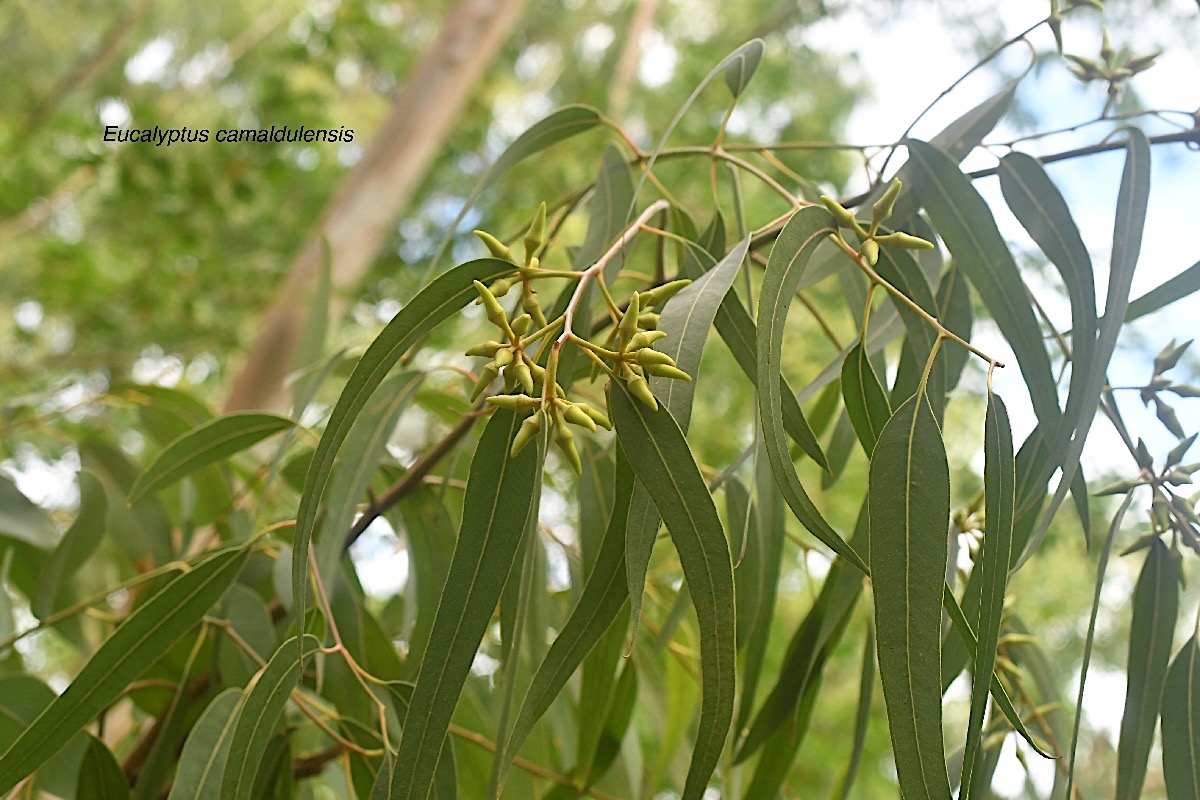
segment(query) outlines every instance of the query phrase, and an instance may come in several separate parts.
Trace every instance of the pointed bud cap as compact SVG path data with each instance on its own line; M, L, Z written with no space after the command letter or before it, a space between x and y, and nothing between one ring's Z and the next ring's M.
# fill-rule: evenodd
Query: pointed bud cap
M545 202L540 203L524 239L526 262L530 262L545 241L546 229L546 218L547 210Z
M510 456L515 458L517 455L539 431L541 426L544 412L540 409L524 421L515 436L510 451Z
M474 230L474 235L482 241L492 255L498 259L510 261L515 263L515 259L510 249L505 244L489 233L481 230Z
M656 412L658 408L658 403L645 378L639 375L636 375L627 381L627 387L631 395Z

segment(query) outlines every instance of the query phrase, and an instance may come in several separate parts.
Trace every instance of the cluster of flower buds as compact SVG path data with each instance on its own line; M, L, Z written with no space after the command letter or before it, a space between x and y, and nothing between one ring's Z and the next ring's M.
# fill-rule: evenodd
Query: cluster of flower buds
M1071 62L1067 67L1077 79L1083 82L1102 81L1108 83L1110 101L1115 100L1119 93L1123 83L1135 75L1152 67L1163 51L1158 50L1142 55L1118 59L1117 54L1111 43L1107 30L1102 32L1102 43L1099 53L1100 61L1066 53L1064 57Z
M543 378L544 369L525 352L528 346L551 332L545 326L528 337L523 338L534 321L529 313L523 313L510 321L506 312L490 289L476 280L474 284L489 321L499 329L505 341L488 341L467 351L467 355L487 357L493 359L482 369L470 399L475 399L502 373L509 388L519 386L528 393L534 392L536 383Z
M887 190L872 207L872 214L869 229L863 227L852 212L830 197L822 195L820 199L840 227L853 230L862 240L859 250L860 254L869 266L874 266L878 261L881 245L905 249L931 249L935 246L927 240L901 232L895 232L880 236L878 230L882 222L886 221L892 214L902 189L902 182L898 179L893 181Z
M653 410L657 410L657 401L648 384L647 376L658 376L687 381L691 381L691 376L678 368L672 358L666 354L653 349L653 344L668 334L657 330L642 321L651 308L662 303L685 286L689 281L675 281L645 293L634 293L624 314L613 335L613 344L620 346L614 357L614 371L626 381L626 386L631 394Z
M515 276L501 278L488 287L494 298L504 297L517 282L521 287L520 307L540 329L547 324L532 284L540 269L540 259L538 255L545 243L546 235L547 209L544 201L539 206L523 238L524 250L524 260L519 262L510 248L491 234L481 230L473 232L481 240L493 257L513 263L517 268Z

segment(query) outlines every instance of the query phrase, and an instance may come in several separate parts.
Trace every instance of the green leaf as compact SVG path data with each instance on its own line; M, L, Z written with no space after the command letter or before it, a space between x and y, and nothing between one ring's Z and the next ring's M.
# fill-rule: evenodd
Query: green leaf
M864 644L858 703L856 709L852 749L850 758L832 797L848 800L864 750L866 732L870 719L871 704L876 676L875 634L868 621Z
M229 739L229 750L220 784L220 797L224 800L248 800L252 795L256 779L262 767L263 759L292 692L299 684L304 658L319 649L320 643L315 637L305 634L296 643L294 638L286 641L279 647L265 666L257 672L247 687L244 698L236 711L236 721ZM302 658L298 661L295 657L296 647L301 648Z
M983 720L995 665L1012 547L1016 489L1015 457L1009 420L1005 404L999 396L989 392L985 426L985 509L986 533L977 569L981 570L982 598L971 695L972 699L965 749L962 784L970 794L971 774L976 762L976 752L981 743Z
M725 68L724 77L727 86L735 99L740 96L751 79L761 59L764 49L764 42L760 39L754 39L738 49L732 62Z
M1130 128L1126 160L1118 195L1104 320L1100 325L1094 360L1087 368L1087 379L1080 390L1081 404L1077 429L1061 457L1052 445L1050 473L1057 464L1061 464L1062 474L1059 485L1014 570L1024 564L1041 543L1057 510L1069 489L1074 485L1077 468L1103 389L1107 382L1107 370L1119 337L1139 256L1149 197L1151 157L1149 142L1139 129ZM1066 442L1062 436L1057 436L1054 444L1060 446ZM1053 430L1042 423L1042 430Z
M594 108L579 104L571 104L555 110L522 133L505 149L474 187L446 232L426 271L422 283L426 282L429 276L439 263L457 232L458 226L487 188L505 173L524 160L560 142L592 129L604 123L604 117ZM479 279L486 284L490 282Z
M685 433L688 427L704 344L718 309L726 296L748 250L748 237L734 247L712 270L705 273L667 302L660 317L658 329L669 333L656 348L675 360L677 367L693 377L692 383L658 376L651 378L651 388ZM626 536L626 570L632 618L636 624L639 619L646 574L660 522L649 493L643 484L635 487L630 509L631 524Z
M181 436L169 445L138 478L130 492L129 501L132 505L146 494L170 485L202 467L221 461L272 435L295 425L291 419L261 412L240 412L215 419Z
M1130 322L1159 310L1200 290L1200 262L1197 262L1180 273L1130 302L1125 312L1124 321Z
M891 415L890 401L865 353L861 341L852 348L843 365L841 379L841 386L847 414L865 452L870 458L881 431Z
M79 769L76 800L119 800L129 797L129 787L124 774L112 753L105 744L93 736L89 735L87 748Z
M1148 553L1133 595L1132 623L1130 629L1126 697L1118 744L1117 800L1137 800L1142 794L1147 763L1163 698L1170 704L1179 701L1163 694L1179 603L1180 559L1159 539L1154 539Z
M394 374L381 384L373 402L366 405L357 416L346 440L346 452L351 455L339 463L331 479L325 522L314 546L318 569L326 586L331 586L345 548L346 534L353 523L358 504L365 500L370 483L386 450L386 446L400 416L423 381L424 374L415 370Z
M735 692L736 633L732 566L723 528L710 495L681 430L664 406L653 412L630 397L621 384L611 386L610 403L619 440L643 485L656 487L652 497L674 541L695 606L700 633L702 704L694 751L683 793L684 800L696 800L702 796L719 758L731 722Z
M927 400L919 394L902 405L887 423L874 450L869 477L870 548L879 662L900 789L908 800L951 797L943 750L940 670L942 598L947 559L947 533L949 521L949 472L940 431Z
M1106 540L1100 552L1092 606L1080 669L1079 686L1067 768L1068 780L1065 797L1071 797L1076 759L1076 752L1082 718L1082 704L1095 636L1095 630L1099 609L1103 580L1116 535L1133 498L1133 491L1127 493L1112 519Z
M138 678L173 645L189 632L236 578L250 552L239 548L219 552L174 579L158 593L132 613L104 642L71 683L22 734L0 758L0 795L5 793L56 752L97 714L122 695L127 685Z
M208 704L189 734L179 757L179 763L168 800L219 800L221 778L224 773L234 727L239 717L238 710L243 698L243 692L236 688L229 688L219 694Z
M1037 418L1043 430L1054 430L1061 416L1051 367L1040 329L1018 269L986 203L951 158L932 145L909 139L906 143L919 174L921 200L955 260L978 291L989 311L1012 348L1024 377Z
M421 487L408 496L400 506L407 549L411 563L409 576L415 583L416 613L408 638L409 648L405 664L405 676L415 677L429 639L440 597L448 575L455 545L456 530L443 502L440 490L430 487Z
M0 536L10 537L29 544L41 550L52 550L57 540L57 532L48 515L39 507L30 501L7 476L0 475Z
M865 573L867 569L861 558L832 528L816 508L798 478L782 433L782 388L779 379L784 328L796 286L815 247L836 229L832 217L822 208L810 206L795 213L780 234L771 253L762 286L758 316L757 371L758 404L766 448L774 475L791 510L809 531L833 550Z
M75 521L65 534L43 567L36 584L35 593L30 602L31 610L40 621L62 607L59 597L64 582L77 572L95 551L105 531L107 518L107 500L104 488L96 477L82 470L78 476L80 491L80 506Z
M448 732L444 737L434 779L431 796L432 800L454 800L457 796L457 771L452 738ZM387 684L387 688L397 703L397 713L403 723L407 721L407 716L415 686L409 682L392 681ZM387 752L379 771L380 780L376 781L376 791L372 792L371 798L379 797L386 800L391 778L391 768L394 760L392 752Z
M1161 718L1163 773L1169 800L1186 800L1200 796L1200 646L1195 635L1183 645L1169 668L1164 689Z
M437 325L456 313L477 296L472 282L477 280L487 285L515 269L510 262L487 258L465 263L440 276L409 302L383 329L357 363L332 412L307 472L297 514L292 564L292 587L296 619L303 619L307 598L308 551L316 524L317 514L338 455L355 420L373 393L405 352Z
M442 742L480 642L485 633L518 550L529 513L540 468L536 448L525 448L513 459L507 454L523 417L500 408L487 423L471 463L464 502L462 522L450 570L414 689L390 784L390 798L404 800L427 797L433 783Z

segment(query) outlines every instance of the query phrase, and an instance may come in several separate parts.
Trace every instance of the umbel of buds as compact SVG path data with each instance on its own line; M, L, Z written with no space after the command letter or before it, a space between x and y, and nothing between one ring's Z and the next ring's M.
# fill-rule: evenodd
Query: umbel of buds
M852 212L831 197L823 195L819 198L841 228L847 228L853 230L863 242L859 248L859 253L868 266L874 266L878 261L881 246L910 250L919 249L931 249L935 246L930 242L903 232L895 232L879 236L878 231L881 224L891 217L902 189L902 182L897 178L873 205L869 229L864 228Z

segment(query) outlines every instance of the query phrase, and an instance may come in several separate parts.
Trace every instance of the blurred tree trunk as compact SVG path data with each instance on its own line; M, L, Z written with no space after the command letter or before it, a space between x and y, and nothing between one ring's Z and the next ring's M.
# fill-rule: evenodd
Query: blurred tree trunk
M332 257L332 282L331 319L337 319L345 296L355 293L396 218L407 205L486 67L493 59L516 20L525 0L461 0L448 14L441 33L395 97L391 113L329 204L292 263L273 305L265 312L258 336L232 385L225 411L261 408L279 410L285 407L284 380L292 369L322 258L322 237L328 240Z

